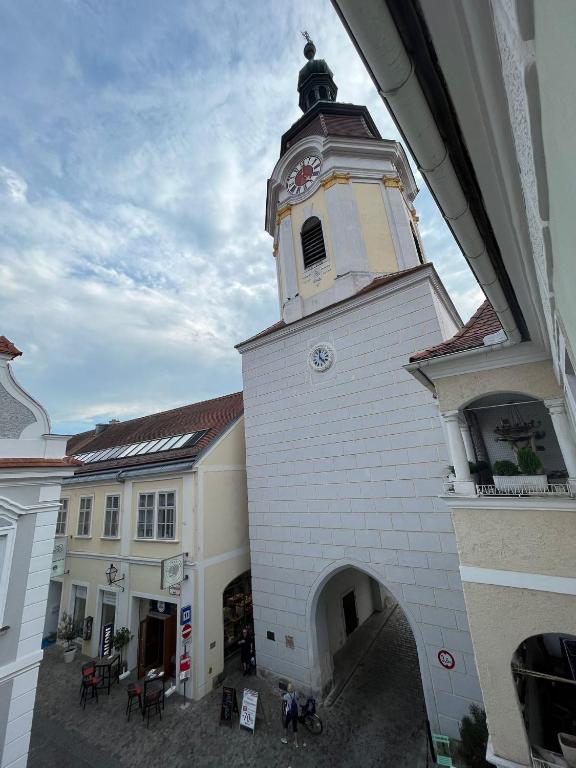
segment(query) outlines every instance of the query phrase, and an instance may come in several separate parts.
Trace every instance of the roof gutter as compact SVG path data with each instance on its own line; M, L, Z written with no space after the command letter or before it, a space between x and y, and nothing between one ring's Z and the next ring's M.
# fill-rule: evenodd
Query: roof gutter
M194 468L196 461L192 460L173 464L155 465L131 469L112 469L107 471L88 474L81 474L72 476L63 481L61 485L92 484L96 482L109 481L122 482L133 477L153 476L157 475L188 471Z
M355 0L331 0L355 45L382 97L387 104L448 224L456 238L467 261L495 311L510 342L518 342L528 337L525 328L519 329L516 318L522 315L517 305L512 308L507 297L514 296L509 280L502 265L497 275L493 265L494 241L489 248L477 225L476 217L471 210L469 197L465 193L450 157L449 146L445 143L416 73L416 65L408 54L387 3L383 0L360 4Z

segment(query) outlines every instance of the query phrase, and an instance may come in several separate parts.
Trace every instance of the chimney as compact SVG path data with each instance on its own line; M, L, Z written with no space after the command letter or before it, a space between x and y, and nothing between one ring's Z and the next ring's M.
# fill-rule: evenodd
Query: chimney
M112 419L107 423L99 423L95 425L95 435L99 435L105 431L110 425L120 423L120 419Z

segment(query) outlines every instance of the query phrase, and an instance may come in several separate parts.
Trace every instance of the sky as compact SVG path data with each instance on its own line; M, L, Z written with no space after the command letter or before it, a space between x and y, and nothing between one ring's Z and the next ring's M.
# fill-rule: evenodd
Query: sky
M297 76L304 63L302 30L307 30L334 73L340 101L367 105L383 137L400 138L362 63L328 0L254 0L242 3L225 0L0 0L0 331L25 353L12 364L19 382L48 410L54 433L73 434L114 418L123 420L242 389L240 356L233 346L280 319L271 237L264 230L266 183L277 160L281 135L299 118ZM420 192L415 202L427 258L433 261L464 320L482 302L482 294L418 173Z

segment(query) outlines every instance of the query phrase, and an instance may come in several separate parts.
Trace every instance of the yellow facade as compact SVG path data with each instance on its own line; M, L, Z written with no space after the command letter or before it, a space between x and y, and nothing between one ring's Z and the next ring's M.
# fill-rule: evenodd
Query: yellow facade
M353 187L358 209L363 237L368 259L369 270L376 273L380 272L387 273L398 271L398 265L383 198L381 184L354 182Z
M126 655L130 668L136 667L139 625L153 600L176 604L177 619L181 605L192 604L194 634L191 642L193 671L186 694L199 697L212 688L213 680L221 674L224 665L222 604L223 591L230 582L250 569L244 433L244 420L240 417L186 472L149 474L144 477L126 473L122 482L102 481L73 483L63 488L62 497L69 500L67 526L68 548L60 611L73 611L76 587L87 590L85 616L93 617L92 639L83 643L83 652L94 657L100 650L102 605L105 593L116 596L115 628L127 625L134 636ZM139 493L175 492L176 513L175 536L173 540L137 538L137 526ZM161 560L174 556L186 552L188 580L182 583L182 598L161 589ZM113 539L104 537L105 502L108 495L120 495L120 514L118 536ZM89 537L78 536L78 519L81 497L93 498L91 528ZM117 569L124 591L118 586L107 586L106 571L112 561ZM179 645L173 656L179 659Z

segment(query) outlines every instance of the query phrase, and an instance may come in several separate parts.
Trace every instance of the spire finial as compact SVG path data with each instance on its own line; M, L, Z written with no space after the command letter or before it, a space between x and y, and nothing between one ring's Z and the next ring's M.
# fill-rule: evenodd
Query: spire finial
M303 30L301 33L307 42L304 48L304 55L307 60L312 60L314 57L316 52L316 48L308 32Z

